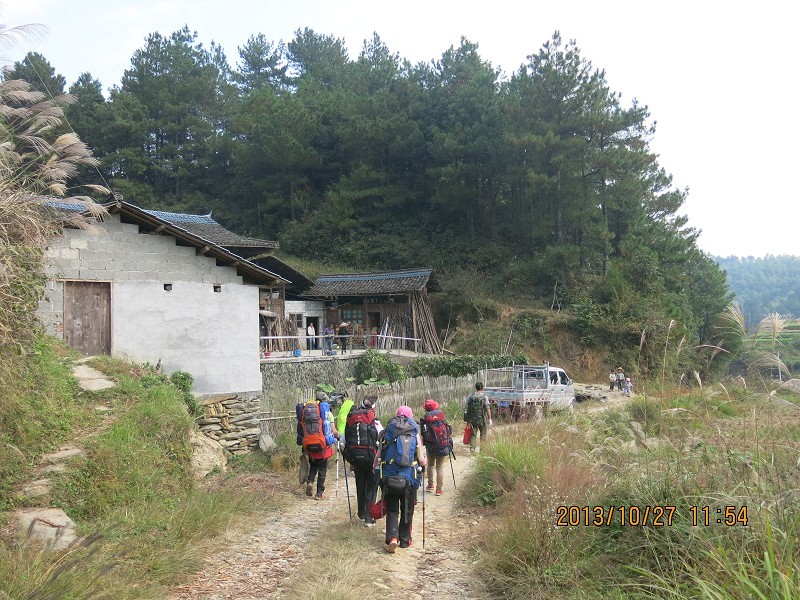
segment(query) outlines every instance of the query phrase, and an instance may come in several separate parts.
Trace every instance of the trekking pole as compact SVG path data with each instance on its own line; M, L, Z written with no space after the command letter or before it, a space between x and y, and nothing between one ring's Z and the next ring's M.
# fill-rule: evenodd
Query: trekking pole
M335 497L338 498L339 486L339 454L340 454L338 442L337 440L336 447L336 488Z
M347 466L345 463L343 466L345 482L347 498L349 517L350 520L352 520L352 512L349 492L349 488L347 474Z
M422 548L424 552L425 546L425 520L426 522L425 515L425 487L424 474L423 474L422 480L420 485L422 488L422 511L423 515L422 524Z
M457 489L455 476L454 472L453 461L455 457L453 450L451 449L449 456L451 469L451 473L453 478L454 486L455 489Z

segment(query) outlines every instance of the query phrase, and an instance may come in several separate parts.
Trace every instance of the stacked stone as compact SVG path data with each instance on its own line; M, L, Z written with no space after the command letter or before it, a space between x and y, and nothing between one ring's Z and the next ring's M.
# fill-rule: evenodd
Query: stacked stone
M348 355L347 358L333 357L298 359L282 361L261 362L263 395L269 407L273 405L268 399L275 395L281 395L283 391L290 391L299 388L313 388L317 383L322 382L332 385L337 389L351 389L358 358Z
M257 398L249 400L240 398L238 394L210 397L199 402L205 407L204 415L196 420L201 432L218 442L222 446L233 454L245 454L258 448L260 430L257 418L258 414L261 409L261 401Z

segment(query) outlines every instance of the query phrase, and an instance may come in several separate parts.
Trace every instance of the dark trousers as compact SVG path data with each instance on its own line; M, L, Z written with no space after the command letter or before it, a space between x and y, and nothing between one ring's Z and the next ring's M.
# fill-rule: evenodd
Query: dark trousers
M325 489L325 482L327 474L328 463L328 459L317 459L309 458L309 472L307 482L309 484L313 484L315 478L318 474L316 491L319 494L323 493Z
M417 490L412 487L407 487L403 494L395 494L391 493L386 490L385 498L386 512L386 544L393 538L397 538L402 546L407 546L411 540L414 508L416 502Z
M368 507L369 500L373 498L374 492L374 472L371 463L362 463L358 462L353 465L353 470L356 486L358 512L357 510L358 518L370 522L374 522L370 514Z

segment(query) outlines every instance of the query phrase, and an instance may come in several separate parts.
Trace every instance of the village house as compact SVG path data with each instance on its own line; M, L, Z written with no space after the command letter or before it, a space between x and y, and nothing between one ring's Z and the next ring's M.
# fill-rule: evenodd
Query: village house
M260 396L262 384L259 360L259 307L263 294L282 296L290 281L226 248L215 234L230 235L223 242L243 253L265 242L229 233L208 217L147 211L122 200L104 205L109 213L102 221L94 222L90 230L66 228L62 235L53 238L45 254L47 287L38 311L47 331L87 355L108 354L132 361L160 364L165 372L185 371L193 375L195 392L208 394L233 392ZM81 211L83 206L54 203L53 207L61 211Z
M378 272L322 275L316 281L314 285L301 295L306 298L316 298L326 301L326 322L333 324L347 322L356 346L383 348L400 348L425 353L438 354L442 352L440 338L436 329L429 301L428 293L442 291L429 267L412 269Z

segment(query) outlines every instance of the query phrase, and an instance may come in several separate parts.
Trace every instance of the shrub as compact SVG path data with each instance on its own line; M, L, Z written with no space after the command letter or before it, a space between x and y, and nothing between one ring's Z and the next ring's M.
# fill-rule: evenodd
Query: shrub
M647 433L654 433L658 428L662 416L660 404L654 399L644 396L640 396L630 400L627 405L627 411L630 415L632 420L640 423Z
M368 349L358 360L355 371L357 382L375 382L383 380L390 382L402 381L406 376L404 368L400 365L393 363L389 357L384 353L378 352L372 349Z
M465 307L464 314L464 318L468 321L476 323L481 323L487 321L496 321L499 316L499 312L495 303L489 300L475 299Z
M413 377L427 376L432 377L444 376L459 377L476 373L485 368L497 368L527 363L527 357L523 354L510 355L504 354L496 354L492 355L463 355L427 357L417 357L408 368L408 376Z
M183 371L174 371L170 377L170 380L174 386L181 390L186 392L190 392L192 388L193 383L193 379L192 375L187 372Z

